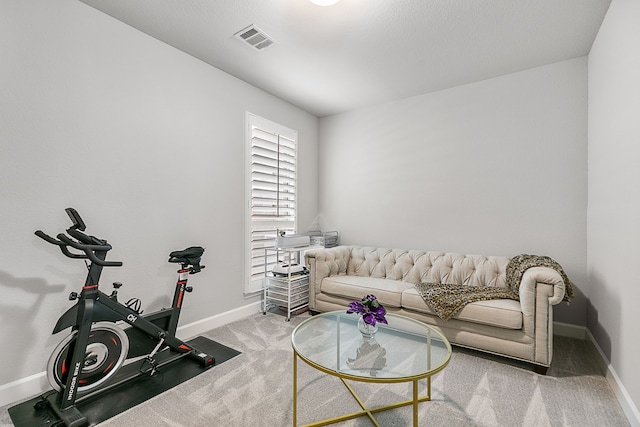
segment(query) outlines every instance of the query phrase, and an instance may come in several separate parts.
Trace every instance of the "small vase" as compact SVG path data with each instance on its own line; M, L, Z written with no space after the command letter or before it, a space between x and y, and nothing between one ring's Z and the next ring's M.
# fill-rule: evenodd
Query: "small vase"
M365 322L363 317L361 316L358 321L358 328L361 333L363 337L369 339L374 337L378 329L378 325L371 325Z

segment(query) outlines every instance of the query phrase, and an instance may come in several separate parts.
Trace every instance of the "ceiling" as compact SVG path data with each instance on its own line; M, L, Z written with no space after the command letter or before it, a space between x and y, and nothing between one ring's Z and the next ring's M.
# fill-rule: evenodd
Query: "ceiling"
M79 0L147 34L320 117L503 75L588 54L611 0L342 0L334 6L321 7L304 0ZM260 52L233 35L252 23L274 40L275 44Z

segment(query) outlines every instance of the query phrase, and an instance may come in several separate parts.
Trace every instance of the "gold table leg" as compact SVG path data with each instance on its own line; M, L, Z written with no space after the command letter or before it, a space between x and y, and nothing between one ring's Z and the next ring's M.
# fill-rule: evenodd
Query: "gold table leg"
M297 354L294 350L293 371L293 427L297 427Z
M418 381L414 379L413 384L413 423L414 427L418 427Z
M380 427L373 414L379 412L404 406L412 405L413 409L413 423L414 427L418 427L418 403L431 400L431 378L427 376L427 395L418 398L418 380L412 380L412 399L392 404L371 409L368 409L364 403L344 378L339 378L361 407L362 411L336 417L303 425L302 427L319 427L367 415L376 427ZM293 373L293 426L297 427L297 354L294 350Z

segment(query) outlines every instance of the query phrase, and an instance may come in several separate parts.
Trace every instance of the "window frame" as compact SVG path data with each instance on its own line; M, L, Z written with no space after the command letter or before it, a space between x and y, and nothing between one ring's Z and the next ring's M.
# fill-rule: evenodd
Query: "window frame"
M244 214L245 222L244 242L243 283L244 294L249 295L262 291L264 275L277 260L274 252L270 251L269 258L265 260L265 254L264 247L273 247L278 229L293 232L297 231L298 215L298 132L287 127L249 112L245 112L245 210ZM254 138L260 131L265 132L278 140L278 152L290 159L283 164L289 165L293 164L293 170L277 166L278 171L284 173L282 177L278 174L278 189L274 206L260 205L264 209L268 211L272 207L294 211L289 215L280 215L281 219L270 220L264 217L256 219L261 216L256 214L254 200L255 183L260 180L254 179L254 169L255 158L260 156L254 154ZM279 179L293 181L293 191L282 191L282 197L279 188L284 185ZM261 231L256 231L258 223ZM266 217L274 216L267 212ZM260 237L262 242L257 242ZM292 200L286 197L293 197Z

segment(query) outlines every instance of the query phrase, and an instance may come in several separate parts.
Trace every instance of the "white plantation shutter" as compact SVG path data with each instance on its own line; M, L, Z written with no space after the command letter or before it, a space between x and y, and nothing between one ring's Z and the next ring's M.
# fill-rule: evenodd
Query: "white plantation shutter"
M264 247L272 246L278 229L290 233L296 230L297 132L254 115L247 113L247 187L246 192L248 200L246 239L247 244L246 265L248 277L245 283L245 293L261 290L265 269L265 254ZM266 261L268 272L277 261L274 254Z

